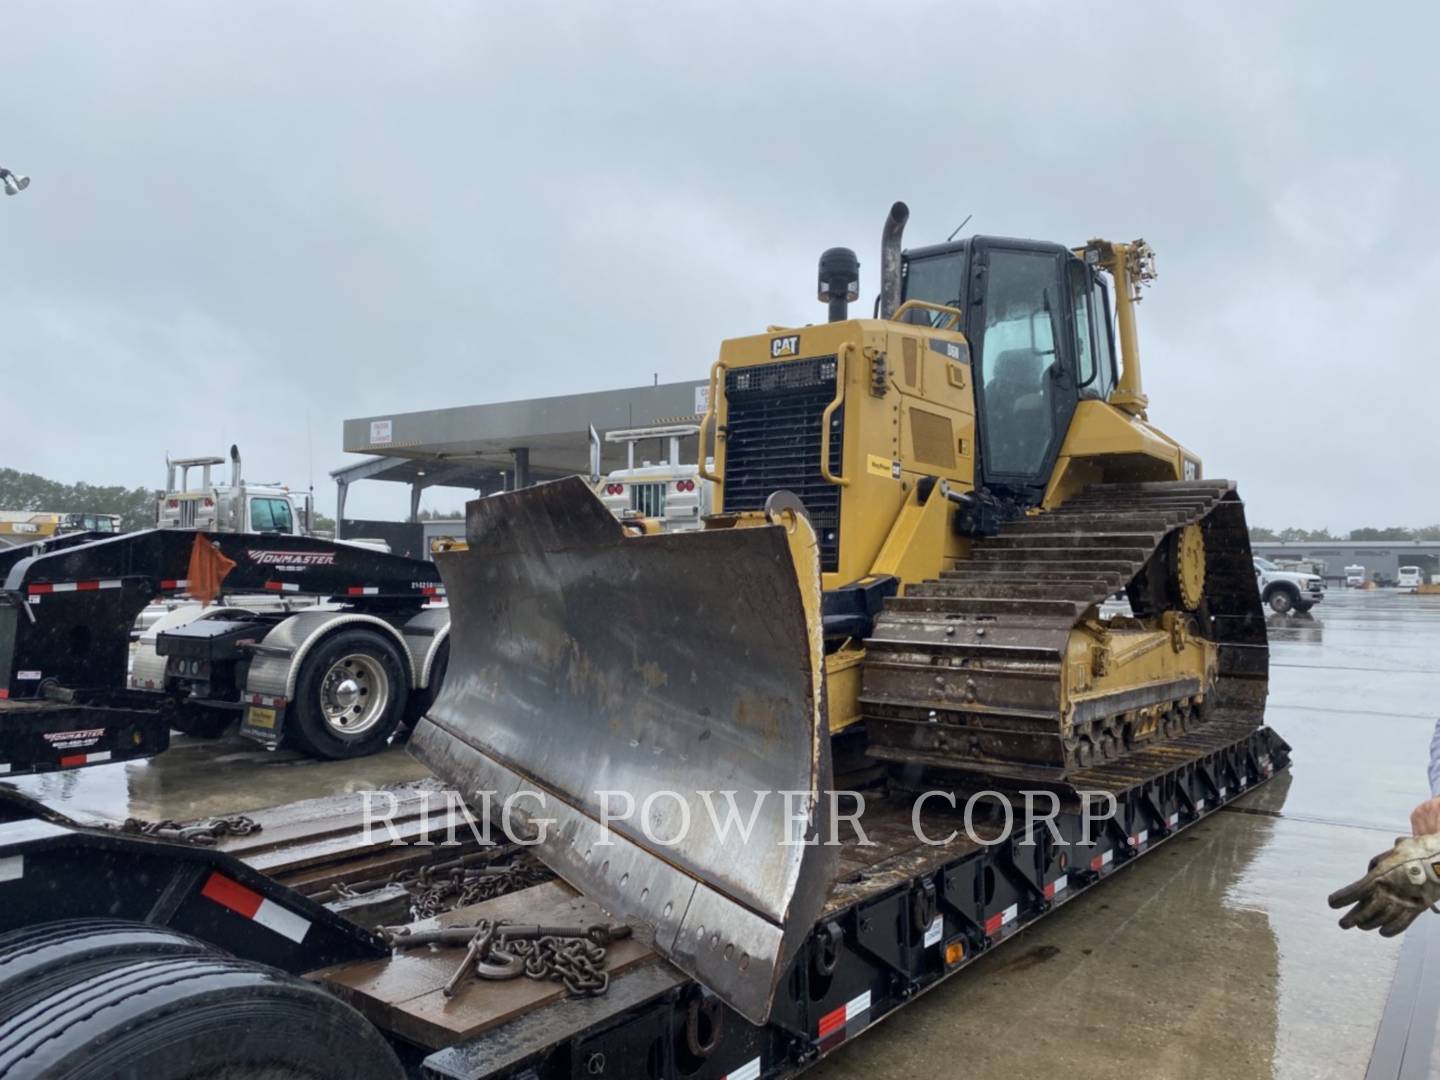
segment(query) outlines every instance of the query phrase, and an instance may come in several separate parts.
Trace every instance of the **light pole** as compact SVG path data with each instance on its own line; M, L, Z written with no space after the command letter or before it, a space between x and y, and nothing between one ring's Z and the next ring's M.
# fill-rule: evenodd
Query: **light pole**
M30 177L23 175L18 175L0 165L0 182L3 186L6 196L12 196L17 194L29 187Z

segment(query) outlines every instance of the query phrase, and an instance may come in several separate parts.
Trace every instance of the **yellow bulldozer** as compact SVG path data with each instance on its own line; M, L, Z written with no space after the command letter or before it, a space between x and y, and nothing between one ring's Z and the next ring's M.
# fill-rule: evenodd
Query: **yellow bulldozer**
M1093 240L1080 247L982 236L904 251L905 204L894 204L882 232L880 293L873 318L850 317L859 293L859 260L848 248L821 256L817 290L830 321L726 340L712 369L701 460L719 509L695 533L638 535L617 523L579 477L475 501L467 509L467 550L437 555L452 607L452 653L444 690L411 739L414 753L493 815L504 805L555 871L621 917L651 930L657 949L757 1023L836 877L834 760L864 755L914 784L1018 793L1036 787L1072 798L1095 769L1125 770L1126 758L1209 724L1250 731L1261 723L1268 671L1266 637L1241 504L1231 482L1202 478L1200 459L1147 421L1134 308L1156 270L1148 245Z

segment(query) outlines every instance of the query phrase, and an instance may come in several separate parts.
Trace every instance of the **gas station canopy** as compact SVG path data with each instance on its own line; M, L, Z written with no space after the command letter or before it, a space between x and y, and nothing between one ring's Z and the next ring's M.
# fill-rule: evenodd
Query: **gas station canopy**
M411 520L417 515L422 490L434 486L469 488L484 493L527 486L535 482L591 471L591 427L601 436L601 472L626 466L624 446L602 441L606 431L695 421L703 413L706 383L694 381L358 418L344 421L343 447L346 452L369 455L367 459L331 472L338 488L337 511L343 519L348 485L361 480L381 480L411 485ZM694 439L681 451L694 455Z

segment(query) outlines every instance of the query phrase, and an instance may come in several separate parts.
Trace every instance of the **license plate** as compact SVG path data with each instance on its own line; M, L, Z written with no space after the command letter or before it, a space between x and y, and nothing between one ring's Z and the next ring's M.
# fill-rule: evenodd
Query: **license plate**
M276 722L276 712L274 708L256 706L252 705L249 709L247 722L248 726L273 729Z

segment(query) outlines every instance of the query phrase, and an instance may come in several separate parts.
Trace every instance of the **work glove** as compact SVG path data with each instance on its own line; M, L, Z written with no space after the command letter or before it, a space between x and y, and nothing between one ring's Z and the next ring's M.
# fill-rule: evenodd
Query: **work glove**
M1341 928L1378 929L1382 937L1392 937L1404 932L1419 914L1440 900L1440 833L1398 838L1392 849L1373 858L1364 877L1331 894L1327 900L1332 908L1338 909L1351 904L1355 905L1338 921Z

